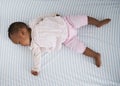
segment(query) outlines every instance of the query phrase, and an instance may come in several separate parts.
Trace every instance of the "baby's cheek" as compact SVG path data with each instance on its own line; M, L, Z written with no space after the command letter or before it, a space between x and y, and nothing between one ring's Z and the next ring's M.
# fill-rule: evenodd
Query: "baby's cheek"
M23 40L21 40L20 43L22 46L28 46L29 45L29 41L25 39Z

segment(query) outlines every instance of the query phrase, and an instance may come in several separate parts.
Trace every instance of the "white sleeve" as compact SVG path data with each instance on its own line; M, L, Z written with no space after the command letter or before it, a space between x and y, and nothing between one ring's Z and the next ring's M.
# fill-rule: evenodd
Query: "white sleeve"
M39 72L40 71L41 63L41 52L40 48L34 48L32 49L33 55L33 65L32 70L35 71Z
M56 46L57 47L54 49L59 50L62 48L62 44L61 37L57 37Z
M38 17L29 22L29 27L33 29L35 26L36 25L42 20L42 17Z
M38 17L29 22L29 26L30 28L34 28L35 26L36 25L46 17L53 17L57 15L54 13L52 14L41 16Z

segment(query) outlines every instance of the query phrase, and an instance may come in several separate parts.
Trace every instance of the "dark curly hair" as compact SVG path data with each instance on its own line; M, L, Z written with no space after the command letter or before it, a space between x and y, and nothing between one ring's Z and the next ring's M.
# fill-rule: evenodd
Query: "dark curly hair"
M11 35L18 32L20 29L25 28L29 30L32 30L23 22L15 22L11 24L8 29L8 36L10 39L10 35Z

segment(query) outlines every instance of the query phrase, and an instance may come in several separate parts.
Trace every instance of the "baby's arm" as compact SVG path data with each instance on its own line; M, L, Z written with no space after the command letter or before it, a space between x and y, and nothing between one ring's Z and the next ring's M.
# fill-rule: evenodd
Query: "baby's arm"
M62 47L61 37L57 37L56 48L56 50L60 50Z
M42 21L42 17L40 17L42 16L38 17L29 22L29 27L33 29L35 26L36 25L41 21Z
M33 63L34 65L31 71L32 74L36 76L38 75L40 71L41 61L40 62L41 56L41 52L40 48L37 48L32 50L33 52L34 57L33 58Z
M46 17L50 17L61 16L58 14L54 13L52 14L41 16L38 17L29 22L29 26L32 28L34 28L36 24L37 24L41 21Z

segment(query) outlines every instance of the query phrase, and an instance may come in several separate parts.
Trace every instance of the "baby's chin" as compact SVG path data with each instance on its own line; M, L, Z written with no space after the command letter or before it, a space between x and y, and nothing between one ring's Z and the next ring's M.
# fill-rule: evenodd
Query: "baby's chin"
M23 46L30 46L30 43L25 43L27 44L23 44Z
M30 41L26 43L25 46L30 46L31 42L30 44Z
M23 45L27 46L30 46L31 44L31 40L26 40L25 44Z

